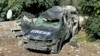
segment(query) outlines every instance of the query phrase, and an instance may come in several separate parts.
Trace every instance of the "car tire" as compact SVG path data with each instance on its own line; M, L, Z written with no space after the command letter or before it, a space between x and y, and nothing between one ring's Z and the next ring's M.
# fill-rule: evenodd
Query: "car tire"
M60 40L58 40L56 44L52 47L51 53L54 54L56 54L60 52L62 45L62 41Z

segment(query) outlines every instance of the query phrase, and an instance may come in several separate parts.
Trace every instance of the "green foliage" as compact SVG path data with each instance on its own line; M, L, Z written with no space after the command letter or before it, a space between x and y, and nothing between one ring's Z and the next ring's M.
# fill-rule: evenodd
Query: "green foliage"
M59 0L33 0L33 3L37 3L39 8L41 6L46 6L46 8L48 8L58 3Z
M47 8L50 8L51 6L56 5L57 5L59 0L0 0L0 18L1 20L5 20L6 17L6 14L9 9L12 9L13 12L13 19L12 20L13 20L16 18L21 14L22 11L24 11L27 7L31 7L32 8L32 6L33 6L34 8L40 8L42 6L42 7L45 7L47 9ZM36 10L40 12L36 12L36 14L39 14L44 9ZM30 10L30 8L27 9L27 10ZM33 13L35 13L35 11ZM33 5L31 6L31 5ZM3 19L4 18L4 19Z
M61 6L72 5L76 7L77 7L78 3L77 4L78 0L60 0L60 4Z
M35 15L36 17L39 16L40 13L48 9L53 6L58 5L59 5L59 0L32 0L32 4L27 7L25 7L25 6L27 5L23 4L25 5L24 8L24 11L27 11ZM28 10L29 9L31 10Z
M5 9L7 5L7 4L6 0L0 0L0 17L3 17L4 17L6 13L2 11L5 11ZM1 18L0 18L0 20L4 20Z
M96 16L100 15L100 0L79 0L78 5L79 3L79 9L82 10L82 13L90 16Z
M98 39L100 39L99 36L100 38L100 17L94 18L95 17L90 17L92 18L87 19L85 23L84 28L85 28L87 33L88 33L90 37Z
M11 9L13 12L13 18L15 18L20 14L22 7L22 5L23 1L21 0L0 0L0 13L1 11L0 16L0 20L2 18L4 21L6 18L6 14L9 9Z
M79 7L78 7L81 12L85 15L88 15L90 17L85 21L84 28L85 28L87 33L88 33L90 41L91 40L92 41L98 39L100 39L99 36L100 38L100 0L79 0L79 4L78 2L79 6L78 4Z

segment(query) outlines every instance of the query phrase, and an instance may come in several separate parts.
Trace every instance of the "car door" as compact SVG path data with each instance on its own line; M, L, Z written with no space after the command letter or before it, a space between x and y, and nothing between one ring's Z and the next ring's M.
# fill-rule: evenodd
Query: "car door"
M70 37L71 33L72 23L69 15L65 14L63 18L64 26L65 36L65 40L66 40Z

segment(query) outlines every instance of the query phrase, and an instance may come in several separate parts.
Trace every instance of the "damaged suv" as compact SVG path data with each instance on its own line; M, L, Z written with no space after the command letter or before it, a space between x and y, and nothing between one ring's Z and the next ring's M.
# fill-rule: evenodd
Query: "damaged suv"
M52 53L57 53L61 50L62 44L64 41L70 38L72 37L70 36L74 33L72 33L72 29L75 23L72 21L71 14L69 14L63 9L61 9L63 8L59 6L55 6L51 8L41 14L40 15L34 23L25 23L25 20L23 24L23 21L21 26L24 33L25 31L24 37L25 35L24 39L23 43L24 43L25 48L38 50L45 51L50 51Z

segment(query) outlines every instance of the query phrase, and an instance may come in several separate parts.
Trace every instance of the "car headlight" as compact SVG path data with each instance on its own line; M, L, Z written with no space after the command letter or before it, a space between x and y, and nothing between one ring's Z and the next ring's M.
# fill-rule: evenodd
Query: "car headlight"
M49 43L53 42L51 41L53 40L47 40L44 42Z
M56 42L56 40L54 39L50 40L48 40L47 43L47 45L54 45Z

